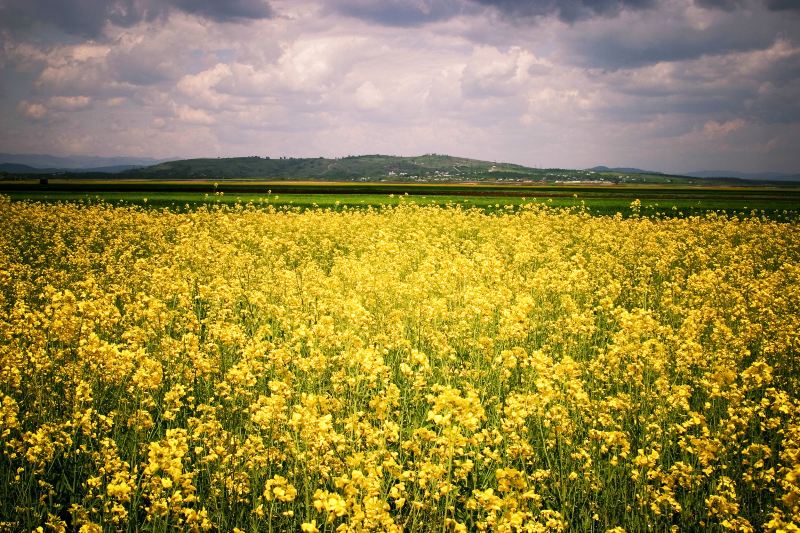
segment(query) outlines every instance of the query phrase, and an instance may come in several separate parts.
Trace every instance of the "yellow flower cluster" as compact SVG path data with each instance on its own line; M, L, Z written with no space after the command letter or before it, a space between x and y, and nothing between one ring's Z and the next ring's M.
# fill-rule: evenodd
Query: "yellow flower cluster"
M200 208L183 212L102 205L18 203L0 199L0 530L374 531L533 531L797 530L800 517L800 223L711 215L689 218L593 217L581 210L556 210L529 204L492 214L470 209L413 206L305 211L247 206Z

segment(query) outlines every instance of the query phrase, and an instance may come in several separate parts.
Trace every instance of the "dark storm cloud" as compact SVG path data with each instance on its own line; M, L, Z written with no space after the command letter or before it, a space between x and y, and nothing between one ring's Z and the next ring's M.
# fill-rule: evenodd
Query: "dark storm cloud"
M732 11L742 6L743 2L742 0L695 0L695 5L707 9L720 9L726 11Z
M336 12L348 16L387 26L410 27L448 19L465 11L467 4L459 0L424 0L420 1L400 0L333 0L328 4Z
M338 13L387 26L411 27L448 19L460 14L478 13L483 9L489 8L494 9L507 19L512 20L554 16L566 22L571 22L599 16L607 17L616 15L625 9L639 10L652 8L657 5L657 0L416 0L334 0L329 4Z
M708 24L700 26L693 25L689 19L678 16L665 16L660 24L650 19L624 29L614 25L596 25L585 28L565 43L576 63L586 66L608 69L633 68L664 62L692 60L702 57L769 49L777 40L787 40L794 43L800 42L800 28L791 17L776 18L775 14L763 9L745 17L733 12L720 11Z
M770 10L777 11L791 10L795 11L800 12L800 3L796 0L766 0L765 4Z
M657 116L684 116L701 117L724 116L747 116L753 119L756 114L745 109L743 101L738 100L732 95L733 91L729 91L724 95L682 94L667 95L660 97L636 97L626 98L624 103L614 104L609 104L597 110L598 115L605 120L614 121L640 122L645 119ZM744 96L748 96L747 91L738 90Z
M782 86L776 86L770 85L763 88L758 96L751 105L751 109L748 110L752 115L757 117L764 122L769 124L782 123L795 123L800 121L800 99L797 98L800 93L800 81L795 81L794 83Z
M596 18L612 18L624 11L634 11L657 10L661 7L658 0L330 0L325 4L334 12L386 26L413 27L448 19L461 14L473 14L487 8L495 10L507 20L525 22L538 18L555 17L566 23L571 23ZM731 13L749 6L760 6L772 11L800 11L800 0L694 0L694 4L705 9Z
M154 18L130 1L111 4L102 0L74 1L50 0L11 0L0 4L0 24L7 30L24 32L31 24L40 23L55 26L66 33L90 37L97 36L107 21L123 26L128 26L143 19Z
M172 0L172 5L179 10L219 22L226 22L251 19L253 20L273 17L273 11L267 2L262 0Z
M218 22L223 22L269 18L274 14L266 0L232 0L228 1L210 0L113 0L8 0L0 4L0 26L13 31L22 31L31 24L42 23L52 25L66 33L86 37L97 37L107 22L124 27L129 27L142 21L151 21L166 16L172 9L203 17Z
M733 11L749 4L747 0L694 0L695 5L707 9L720 9L726 11ZM751 0L750 4L756 3L762 3L765 7L771 11L796 11L800 12L800 2L797 0L760 0L760 2L753 2Z
M450 18L459 14L474 12L483 8L493 8L506 18L513 20L540 17L555 16L567 23L598 16L615 16L625 9L635 10L652 8L657 5L657 0L424 0L420 1L404 0L334 0L334 10L342 14L388 26L416 26Z
M634 10L649 9L657 5L657 0L472 0L483 5L494 7L504 15L513 19L521 17L537 17L556 16L564 22L573 22L598 16L614 16L626 9Z
M703 55L733 52L767 48L774 41L774 35L728 34L719 37L703 32L693 33L687 30L682 38L675 38L667 47L661 42L655 43L644 38L640 40L636 38L615 33L609 33L591 38L582 37L569 45L578 55L577 61L588 66L610 69L627 68L635 68L665 61L678 61L695 59Z

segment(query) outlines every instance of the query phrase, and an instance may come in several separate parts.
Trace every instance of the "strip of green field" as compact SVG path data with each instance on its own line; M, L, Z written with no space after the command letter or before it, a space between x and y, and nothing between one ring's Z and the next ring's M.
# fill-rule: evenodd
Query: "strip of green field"
M63 179L50 179L48 184L40 184L35 181L12 181L0 182L0 193L23 192L38 193L45 192L188 192L212 193L216 192L235 193L314 194L391 194L489 196L535 196L564 197L576 194L582 197L592 197L661 198L666 196L676 198L712 198L745 199L751 198L800 201L800 187L782 187L762 186L736 187L677 185L634 185L542 184L512 185L496 183L403 183L381 182L333 182L241 180L216 181L208 180L79 180Z
M10 193L10 199L44 202L77 202L92 203L105 202L114 205L137 205L141 207L162 208L179 210L194 209L203 205L216 205L251 204L257 207L273 206L279 209L293 208L302 209L322 208L333 209L391 206L404 202L425 205L475 207L491 212L507 210L525 203L533 202L554 207L576 208L585 207L590 213L598 215L613 215L618 212L627 217L633 213L630 205L632 200L620 198L590 198L584 199L572 197L546 198L511 196L483 197L468 197L452 195L409 196L399 195L286 194L278 195L248 193L234 194L178 193L157 192L135 193L53 193L42 194ZM687 216L702 214L711 211L720 211L730 215L748 215L754 213L773 219L784 220L797 218L800 212L796 204L781 202L788 205L776 206L774 201L750 201L745 204L728 200L663 198L657 200L643 200L641 210L642 215Z
M594 214L612 215L618 212L626 216L632 214L631 202L640 200L642 215L687 216L713 211L721 211L731 215L747 215L753 212L775 219L795 219L800 211L800 188L752 187L632 186L513 186L493 184L469 184L333 183L237 181L218 183L207 181L91 181L53 180L45 185L34 182L0 182L0 193L13 199L47 202L100 202L172 209L192 209L202 205L242 203L265 207L308 209L315 207L337 209L396 205L402 202L412 202L424 205L457 205L480 208L492 212L529 202L541 203L555 207L584 207Z

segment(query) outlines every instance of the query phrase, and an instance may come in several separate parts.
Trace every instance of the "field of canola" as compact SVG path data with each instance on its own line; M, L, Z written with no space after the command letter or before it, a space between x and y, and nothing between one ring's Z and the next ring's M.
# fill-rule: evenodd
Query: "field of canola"
M800 515L800 223L714 216L668 219L605 217L528 205L494 215L471 209L408 206L344 211L204 207L187 213L94 205L16 203L0 200L0 531L39 530L399 531L535 531L796 530Z

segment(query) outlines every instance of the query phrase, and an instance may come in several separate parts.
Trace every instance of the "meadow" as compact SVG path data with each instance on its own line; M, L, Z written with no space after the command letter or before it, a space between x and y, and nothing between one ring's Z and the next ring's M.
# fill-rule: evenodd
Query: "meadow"
M175 210L190 210L201 206L246 204L251 203L257 207L287 207L300 209L395 206L405 202L426 205L476 207L490 213L525 204L534 203L551 207L584 208L594 215L632 215L630 204L639 199L642 214L675 217L702 215L709 212L718 212L733 216L765 216L777 220L792 220L800 210L800 189L796 186L707 186L648 184L643 185L577 184L435 183L348 182L241 180L126 180L51 178L47 185L39 185L38 180L0 181L0 193L12 199L56 203L61 202L108 203Z
M249 531L714 531L797 530L800 513L800 220L789 212L780 220L763 214L656 216L635 199L623 214L593 215L584 207L556 208L520 198L487 211L454 201L443 207L400 200L380 207L343 205L340 197L321 207L215 201L180 209L99 202L30 202L0 197L0 530Z

